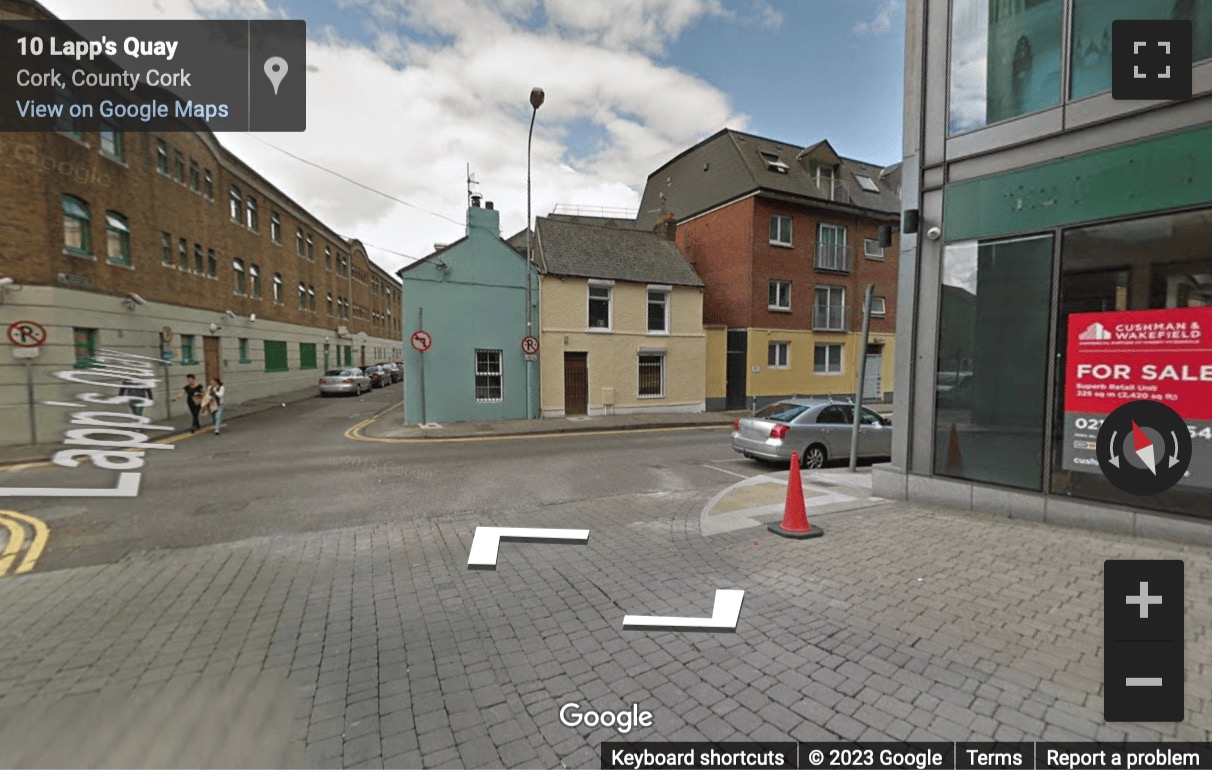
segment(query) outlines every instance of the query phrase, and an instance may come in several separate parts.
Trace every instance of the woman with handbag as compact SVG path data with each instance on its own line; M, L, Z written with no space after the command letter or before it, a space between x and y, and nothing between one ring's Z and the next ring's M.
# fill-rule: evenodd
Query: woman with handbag
M225 388L219 378L215 377L210 380L210 384L207 389L207 398L213 401L213 405L211 411L215 435L221 435L222 421L225 408Z
M199 420L203 398L203 387L197 381L195 375L189 374L186 378L187 382L182 389L173 399L173 402L185 397L192 417L192 423L190 429L190 434L201 428Z

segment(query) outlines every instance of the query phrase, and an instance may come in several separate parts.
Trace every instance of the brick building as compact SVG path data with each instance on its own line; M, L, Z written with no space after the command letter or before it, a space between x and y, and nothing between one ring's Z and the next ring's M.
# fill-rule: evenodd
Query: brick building
M194 131L167 134L91 131L0 134L0 270L0 277L13 280L0 299L0 325L28 319L48 328L48 340L33 366L37 401L70 398L78 388L51 378L50 372L86 365L98 347L163 359L175 390L186 371L224 378L232 404L313 386L324 366L400 358L399 281L369 259L362 245L333 231L224 148L204 126ZM62 435L63 408L36 406L37 436L30 436L24 362L7 353L0 357L0 443L55 442ZM0 0L0 17L39 16L46 13L32 3ZM164 394L158 392L150 416L165 416Z
M864 395L891 401L898 247L880 248L880 226L899 223L900 166L884 168L838 156L827 141L805 148L725 129L678 155L648 177L636 225L645 229L659 227L663 220L675 222L677 244L705 283L703 319L708 334L707 407L737 409L791 395L853 394L854 390L866 286L875 284Z

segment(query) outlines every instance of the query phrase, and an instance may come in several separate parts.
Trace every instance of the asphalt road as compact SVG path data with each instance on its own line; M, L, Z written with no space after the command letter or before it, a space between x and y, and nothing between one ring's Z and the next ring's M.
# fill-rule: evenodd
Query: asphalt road
M609 516L613 497L701 490L706 494L767 468L738 457L729 447L727 430L714 428L466 440L393 443L347 439L347 429L389 408L398 397L394 389L378 391L357 398L311 399L231 422L220 437L206 430L147 455L138 498L7 498L2 505L42 519L52 530L37 571L112 563L133 552L237 541L259 536L310 532L478 512L497 513L591 500L600 501L602 515ZM29 468L0 473L0 484L10 487L112 486L117 473L85 466ZM383 420L400 419L399 409L380 416Z

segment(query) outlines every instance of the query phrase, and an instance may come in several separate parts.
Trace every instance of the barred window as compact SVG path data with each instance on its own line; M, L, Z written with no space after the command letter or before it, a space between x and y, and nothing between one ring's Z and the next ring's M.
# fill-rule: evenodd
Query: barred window
M645 354L639 356L639 384L638 393L639 397L656 398L663 397L664 371L664 356L659 354Z
M475 350L475 397L477 402L500 402L503 396L502 350Z

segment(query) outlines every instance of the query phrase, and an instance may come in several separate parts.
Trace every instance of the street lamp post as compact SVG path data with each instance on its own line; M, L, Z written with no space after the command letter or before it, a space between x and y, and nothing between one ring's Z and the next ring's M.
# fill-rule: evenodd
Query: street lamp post
M534 126L538 108L543 104L545 96L543 89L535 87L531 91L529 100L532 107L532 116L528 133L527 152L527 219L526 223L527 239L526 284L526 320L527 336L533 336L532 290L531 286L533 261L532 250L531 177L531 148ZM526 368L526 419L532 419L532 389L531 362L528 358L525 362Z

